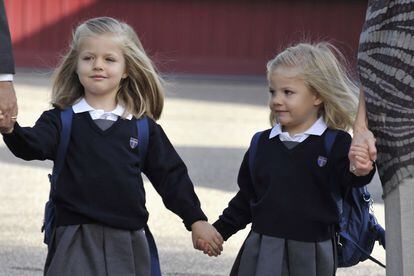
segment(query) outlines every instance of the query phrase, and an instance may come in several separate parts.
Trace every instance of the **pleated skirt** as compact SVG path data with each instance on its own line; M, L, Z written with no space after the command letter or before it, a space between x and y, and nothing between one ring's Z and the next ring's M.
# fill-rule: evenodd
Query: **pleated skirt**
M105 226L94 224L86 224L84 225L76 225L57 227L55 231L51 246L48 253L45 265L44 275L49 276L67 276L71 275L88 276L98 276L102 275L115 276L121 275L130 276L151 276L151 269L150 252L144 230L132 231L116 229Z
M336 254L335 252L334 239L320 242L306 242L290 240L274 237L264 235L251 231L239 253L231 273L232 276L333 276L336 272Z

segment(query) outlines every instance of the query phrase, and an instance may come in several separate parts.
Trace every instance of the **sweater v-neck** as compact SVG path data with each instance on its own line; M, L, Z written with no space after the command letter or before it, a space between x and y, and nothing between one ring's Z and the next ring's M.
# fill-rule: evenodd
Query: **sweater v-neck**
M276 141L282 150L291 155L296 153L296 151L299 151L309 143L315 138L314 135L311 135L308 137L303 141L296 145L292 148L289 149L280 139L279 136L272 138L278 140Z
M87 119L92 129L100 135L104 136L108 135L118 128L122 119L120 118L116 121L108 128L104 130L99 127L94 121L89 113L90 112L85 112L85 116L87 116Z

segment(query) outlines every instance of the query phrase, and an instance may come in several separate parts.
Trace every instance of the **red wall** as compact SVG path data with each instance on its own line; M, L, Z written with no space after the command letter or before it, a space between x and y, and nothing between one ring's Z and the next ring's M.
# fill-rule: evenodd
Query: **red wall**
M87 18L98 16L110 16L122 19L134 27L148 52L162 71L172 73L233 74L264 74L265 63L288 43L305 39L328 39L341 48L350 59L354 60L360 32L365 14L366 1L315 1L265 1L229 0L225 1L203 0L194 1L152 0L139 1L126 0L5 0L13 42L16 67L54 67L60 54L65 52L70 39L72 29L80 22Z

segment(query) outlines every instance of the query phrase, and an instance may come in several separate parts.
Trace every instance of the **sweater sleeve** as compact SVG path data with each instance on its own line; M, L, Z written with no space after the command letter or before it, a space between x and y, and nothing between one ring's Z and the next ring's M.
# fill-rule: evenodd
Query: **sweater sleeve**
M143 172L148 178L156 190L160 195L166 207L177 215L182 218L187 230L190 230L193 223L199 220L208 220L201 208L199 200L194 190L194 186L188 174L187 167L176 151L161 127L153 121L149 120L150 135L149 139L148 152L144 165Z
M9 28L7 20L6 12L4 2L5 1L1 0L0 3L0 65L1 63L0 70L0 74L14 74L15 72L14 66L14 62L12 50L12 46Z
M335 162L334 171L337 178L335 179L340 179L340 183L342 188L353 187L361 187L370 183L375 173L375 166L368 175L364 176L356 176L349 171L350 163L348 156L349 150L352 140L351 136L345 132L340 132L335 141L332 152L334 154Z
M217 221L213 225L222 236L224 240L226 240L238 231L245 228L247 224L251 222L252 218L251 219L250 203L253 198L254 192L252 183L250 175L249 164L248 162L249 158L249 151L245 155L240 168L238 176L238 184L240 189L234 197L232 198L227 207Z
M4 142L16 157L26 160L44 160L48 159L53 160L55 155L59 139L59 133L60 125L59 112L56 110L48 110L50 111L45 111L37 121L33 127L22 127L16 122L12 133L3 135Z

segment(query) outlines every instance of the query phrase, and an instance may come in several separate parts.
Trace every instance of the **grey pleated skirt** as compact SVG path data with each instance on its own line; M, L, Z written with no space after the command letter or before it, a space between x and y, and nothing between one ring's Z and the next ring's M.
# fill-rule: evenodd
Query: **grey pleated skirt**
M151 272L150 254L148 244L144 230L132 231L116 229L100 225L90 224L58 227L56 228L51 246L49 250L45 265L44 275L49 276L67 276L71 275L84 276L116 275L135 276L150 276Z
M233 267L231 275L238 276L333 276L336 272L336 260L334 243L333 239L321 242L305 242L290 240L258 234L258 233L251 231L244 244L235 263L237 267Z

